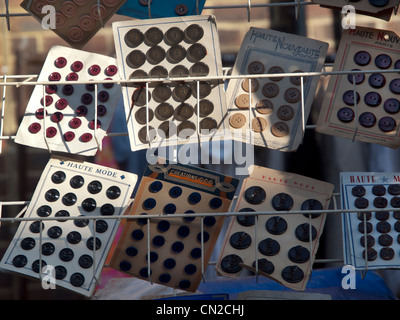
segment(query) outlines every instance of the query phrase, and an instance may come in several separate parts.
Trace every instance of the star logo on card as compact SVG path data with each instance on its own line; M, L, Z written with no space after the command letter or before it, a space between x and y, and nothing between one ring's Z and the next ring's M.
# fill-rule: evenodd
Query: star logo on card
M388 183L389 182L389 178L383 176L381 179L382 183Z

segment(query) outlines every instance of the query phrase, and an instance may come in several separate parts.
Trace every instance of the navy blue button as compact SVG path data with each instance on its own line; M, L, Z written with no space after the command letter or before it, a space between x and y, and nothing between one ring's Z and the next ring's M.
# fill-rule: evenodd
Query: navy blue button
M157 235L159 236L155 236L152 241L153 242L153 246L154 245L157 247L162 247L160 246L164 245L165 241L164 237Z
M384 103L384 110L389 113L391 114L395 114L395 113L399 112L400 108L400 101L394 98L388 98Z
M369 0L369 3L374 6L377 7L382 7L386 6L389 2L389 0Z
M388 132L393 131L396 127L396 121L392 117L386 116L380 119L378 123L379 129L384 132Z
M396 61L394 65L394 69L400 69L400 59Z
M204 231L203 232L203 241L204 243L208 241L210 236L209 237L209 233ZM197 236L197 239L200 243L201 241L201 232L199 232Z
M204 221L204 225L208 227L213 227L211 226L215 225L216 221L215 217L211 216L206 216L208 217L205 217L203 221Z
M369 53L365 51L358 51L354 56L354 62L359 65L362 66L364 66L370 63L371 59L371 57Z
M389 87L392 92L396 94L399 94L400 92L400 79L396 78L398 79L393 79L390 83Z
M190 233L190 228L186 226L182 226L178 228L177 232L178 236L182 237L183 238L187 237Z
M355 74L349 74L348 77L348 81L352 84L354 83L353 81L355 80L355 84L361 84L365 79L365 74L363 73L357 73ZM351 71L362 71L359 69L354 69Z
M353 120L355 116L354 112L351 108L347 107L342 107L344 108L339 109L337 113L337 116L339 120L345 123L349 123L349 122L353 121Z
M374 114L370 112L363 112L359 117L359 123L363 126L369 128L374 126L376 122L376 118Z
M142 268L139 272L140 276L144 278L147 278L149 275L148 269L149 268L146 267ZM152 272L150 269L150 274L151 276Z
M137 248L131 246L129 247L125 250L125 253L129 256L133 257L137 255L138 253L138 252Z
M173 259L171 258L169 258L165 260L163 264L166 269L173 269L176 265L176 261Z
M169 192L170 197L175 198L179 197L182 193L182 189L180 187L176 186L175 186L171 188Z
M222 201L221 199L216 197L216 198L211 199L209 204L212 209L217 209L222 206Z
M131 235L134 240L139 240L143 239L144 235L143 231L136 229L138 230L134 230Z
M380 94L376 92L371 92L373 91L369 92L364 96L364 101L368 106L375 107L381 104L382 99Z
M168 204L164 207L163 212L166 214L174 214L176 211L176 206L174 204L170 203Z
M162 183L160 181L156 181L151 184L150 184L149 188L149 192L154 193L159 192L162 188Z
M383 69L387 69L391 66L392 62L392 60L390 56L386 54L379 54L375 59L375 65L379 68Z
M195 220L195 217L184 217L183 220L187 222L191 222ZM188 210L184 213L187 214L196 213L192 210Z
M150 262L152 263L158 260L158 254L155 252L150 252ZM148 261L148 256L146 253L146 261Z
M173 252L178 253L182 252L184 248L184 244L182 242L178 241L177 241L172 244L171 248Z
M144 218L139 218L138 220L137 218L137 222L139 225L143 225L142 226L147 224L148 223L148 219ZM139 215L147 215L146 213L142 213Z
M375 88L382 88L386 83L386 79L383 74L379 73L374 73L370 75L369 80L368 80L370 85Z
M121 271L126 272L130 270L131 268L131 263L130 263L127 261L122 261L119 266Z
M343 102L347 104L347 105L354 106L354 90L347 90L343 95ZM358 92L356 92L356 100L357 104L358 104L360 100L360 96Z
M179 286L182 290L186 290L187 289L191 286L191 282L188 280L183 280L179 282Z
M170 223L168 221L164 220L163 220L159 222L157 226L159 232L164 232L168 231L170 227Z
M160 284L161 283L167 283L171 280L171 276L169 274L163 273L165 274L161 274L159 277Z
M153 209L156 205L156 200L153 198L149 198L147 199L143 202L143 206L142 204L144 210L149 210Z
M201 198L201 197L200 193L196 192L194 192L190 194L188 198L188 202L193 205L194 205L200 202Z
M190 275L194 274L196 272L197 268L194 264L189 264L187 265L186 265L184 269L187 274Z
M190 254L193 259L197 259L201 257L201 248L195 248L193 249L192 249Z

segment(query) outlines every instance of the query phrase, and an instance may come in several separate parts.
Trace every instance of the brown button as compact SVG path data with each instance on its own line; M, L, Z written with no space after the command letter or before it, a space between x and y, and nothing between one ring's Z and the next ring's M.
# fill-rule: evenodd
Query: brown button
M192 106L186 103L183 103L177 107L175 111L175 118L180 121L189 119L190 118L193 116L194 111Z
M200 103L199 109L200 117L206 117L212 113L214 109L214 106L212 102L208 100L201 100ZM197 105L196 103L194 110L197 115Z
M167 139L173 136L177 133L177 129L175 123L174 123L170 121L164 121L159 125L158 129L162 131ZM163 136L162 138L164 138Z
M178 65L176 66L170 70L169 75L170 78L179 77L185 77L189 76L189 70L184 66L182 65Z
M80 42L84 37L84 31L80 28L76 26L73 26L69 28L67 32L67 37L73 42Z
M286 123L282 122L277 122L271 127L271 131L274 136L279 137L283 137L288 135L289 133L289 127Z
M158 65L151 69L149 72L150 77L157 78L164 78L168 77L168 70L164 67L160 65Z
M132 95L132 103L137 106L142 106L146 105L146 88L142 88L140 87L135 90ZM148 101L152 100L151 99L151 95L149 91L148 93Z
M142 125L146 124L147 114L146 107L142 107L138 109L135 114L135 118L138 123ZM149 109L148 111L148 115L149 119L148 120L149 122L153 120L154 114L152 109Z
M268 98L272 98L276 97L279 93L279 86L274 83L270 82L268 83L267 83L263 86L262 91L263 95Z
M175 8L175 12L178 16L182 16L187 14L188 12L188 7L184 4L178 4Z
M196 129L196 127L194 123L190 121L186 120L183 120L178 126L178 136L181 138L187 138L194 134Z
M148 62L154 65L158 65L159 63L165 59L166 55L165 51L161 46L155 45L157 46L153 46L147 51L146 56Z
M56 14L56 21L55 19L56 24L56 28L62 28L66 23L67 22L67 18L62 13L58 12Z
M130 29L125 35L124 40L126 45L131 48L135 48L140 45L143 41L144 40L144 36L142 32L138 29Z
M229 122L232 127L236 129L240 128L244 126L246 122L246 116L240 113L235 113L230 117Z
M196 43L192 45L187 49L187 58L190 62L194 63L198 62L204 58L207 54L207 50L203 45L199 43Z
M106 8L102 5L98 5L96 4L92 6L90 10L90 15L96 20L100 20L100 16L103 20L105 17L107 12ZM100 15L99 13L100 11Z
M174 45L169 48L166 55L167 59L167 61L173 64L176 64L182 61L186 56L186 49L182 46L178 44L176 45Z
M215 129L216 129L218 125L216 120L212 118L208 117L200 121L200 129L203 130L207 130L210 132ZM207 131L203 132L206 134L207 134Z
M301 93L297 88L291 87L293 88L288 88L285 92L284 96L286 101L290 103L295 103L299 101L300 101L301 97Z
M139 130L138 135L139 140L143 143L148 143L152 140L154 140L156 131L155 130L152 126L149 126L148 128L149 136L147 136L147 126L144 126Z
M77 5L71 1L66 1L62 4L61 9L61 11L65 16L69 17L73 17L77 13L78 9Z
M272 113L273 109L273 104L270 100L264 99L260 101L256 104L256 110L261 114L268 114Z
M198 41L203 37L204 33L204 31L202 27L196 24L193 24L191 25L185 29L184 34L185 38L185 42L190 43L194 43Z
M212 89L211 85L209 82L205 81L200 81L199 84L199 89L200 95L199 93L200 99L204 99L206 97L211 93ZM197 82L194 82L191 87L192 87L192 92L194 97L197 98Z
M249 108L250 98L248 94L240 94L237 98L236 96L235 102L236 106L240 109L247 109Z
M183 83L179 83L174 89L172 95L173 99L179 102L182 102L186 100L191 97L192 90L189 85Z
M252 130L253 128L254 132L259 133L263 132L266 128L267 126L267 122L264 118L258 117L257 117L252 120Z
M184 37L184 33L180 28L176 27L172 27L166 31L164 35L164 42L168 45L172 46L173 45L179 44L183 39Z
M166 120L171 117L174 113L174 109L170 104L166 103L162 103L156 107L155 111L155 115L158 120Z
M95 26L96 25L95 21L91 16L87 15L83 15L79 20L79 24L80 28L84 30L84 31L88 31L92 30Z
M251 92L254 92L258 90L259 88L259 83L257 79L244 79L242 82L242 89L247 92L249 92L249 82L251 85Z
M294 76L290 77L290 82L295 85L300 85L301 83L301 77L299 76ZM298 70L297 70L292 73L301 73L304 71ZM307 78L305 77L303 77L303 85L306 82Z
M170 87L165 84L160 84L155 87L152 94L154 100L159 103L164 102L170 98L171 96L171 91Z
M265 70L265 68L263 64L261 62L257 61L254 61L250 63L248 67L248 73L251 74L263 74Z
M294 115L294 111L292 107L288 105L284 105L280 107L277 112L278 118L281 120L287 121L292 119Z
M145 44L149 46L153 46L157 45L163 40L164 36L162 31L156 27L152 27L146 31L144 35L144 40Z
M284 73L284 71L281 67L277 66L273 66L268 70L268 74L279 74ZM284 78L282 77L270 77L269 79L276 82L280 81Z

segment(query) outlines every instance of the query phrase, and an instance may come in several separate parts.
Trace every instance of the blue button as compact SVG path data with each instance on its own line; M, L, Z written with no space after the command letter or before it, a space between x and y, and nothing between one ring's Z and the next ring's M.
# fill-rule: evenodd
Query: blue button
M142 204L144 210L149 210L153 209L156 205L156 200L153 198L149 198L147 199L143 202L143 206Z
M188 198L189 203L194 205L200 202L201 198L201 197L200 193L196 192L194 192L190 194Z
M170 197L175 198L179 197L182 193L182 189L180 187L176 186L175 186L171 188L169 192Z
M149 188L149 192L154 193L155 193L159 192L162 188L162 183L160 181L156 181L151 184L150 184Z

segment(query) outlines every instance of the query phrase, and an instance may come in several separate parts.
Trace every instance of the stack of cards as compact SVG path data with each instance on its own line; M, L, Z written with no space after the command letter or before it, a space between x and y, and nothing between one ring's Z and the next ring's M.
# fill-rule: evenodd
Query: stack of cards
M349 172L341 173L341 186L342 208L350 211L343 214L343 234L345 263L354 266L356 270L392 268L400 268L400 212L398 211L400 207L400 173ZM357 212L350 212L352 210L357 210Z
M52 276L54 285L63 287L86 296L91 296L96 285L119 224L118 219L107 219L107 217L121 215L129 204L137 179L137 175L85 162L80 162L63 158L52 157L44 170L25 214L25 218L57 218L55 219L26 221L20 223L16 233L2 259L0 264L0 268L43 280L44 276L41 271L45 267L54 271L45 277L47 282ZM84 219L91 216L99 216L105 218L95 219Z
M237 277L246 268L272 279L291 289L303 291L310 276L313 263L319 244L319 240L325 224L326 215L317 211L328 209L333 190L333 185L302 176L261 167L254 166L252 173L243 182L234 211L244 213L233 218L226 234L217 264L217 272L222 275L230 277ZM310 214L294 214L289 211L313 210L315 213ZM251 212L269 212L274 210L277 214L252 215Z
M93 156L101 147L101 142L105 135L113 117L117 104L121 97L121 86L115 83L95 84L95 81L112 80L120 79L116 60L110 57L61 46L55 46L50 49L37 81L51 82L44 88L40 85L36 85L28 103L24 117L19 127L16 137L15 142L33 147L88 156ZM84 81L88 84L75 84L76 81Z
M253 135L255 145L283 151L295 151L302 141L304 132L305 123L308 117L319 77L303 77L303 86L301 76L281 77L259 77L264 74L285 74L321 71L324 63L328 45L323 42L303 37L265 29L251 28L244 39L231 75L254 75L254 78L238 79L230 80L227 90L227 100L229 108L228 118L231 130L241 133L245 136Z
M336 57L333 71L347 71L353 73L331 76L317 123L317 131L323 133L360 141L379 144L387 147L396 148L400 146L398 119L398 114L400 110L400 75L396 72L384 72L388 70L400 68L400 50L397 45L400 39L397 35L390 31L379 30L368 28L357 27L357 29L344 31Z
M138 191L132 206L126 214L142 216L142 218L127 220L110 264L113 268L135 277L170 287L188 291L195 291L201 280L203 270L207 265L225 219L224 215L213 215L217 213L224 213L228 212L239 181L231 177L199 168L166 162L148 166L139 186ZM208 213L204 218L190 216L195 213ZM157 217L145 218L149 215L157 215ZM181 217L172 217L180 213Z
M208 140L216 136L224 137L224 128L228 128L223 119L226 113L226 104L225 93L222 80L196 81L190 79L191 77L222 76L222 67L218 36L214 16L192 16L188 17L156 19L138 21L116 22L113 26L118 63L122 79L144 80L122 86L129 135L132 151L166 144L174 145L193 142L197 143L199 138ZM145 80L149 78L161 80L148 83L147 89ZM179 77L179 81L172 80Z

